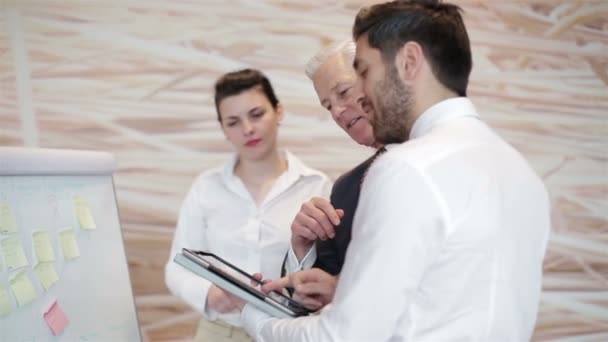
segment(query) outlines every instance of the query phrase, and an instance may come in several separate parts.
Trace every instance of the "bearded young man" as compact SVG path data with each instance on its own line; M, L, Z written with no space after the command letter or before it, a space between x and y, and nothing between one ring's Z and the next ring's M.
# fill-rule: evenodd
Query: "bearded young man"
M289 320L271 318L248 304L242 309L242 317L247 331L259 341L440 341L451 340L518 341L529 340L534 328L541 289L542 265L550 228L549 199L543 183L520 154L482 122L466 92L472 61L468 36L458 7L436 1L392 1L361 10L354 21L353 34L357 47L354 65L364 92L375 113L371 121L377 143L384 144L388 151L376 159L365 179L355 217L352 236L333 301L317 315ZM289 287L291 277L276 280Z

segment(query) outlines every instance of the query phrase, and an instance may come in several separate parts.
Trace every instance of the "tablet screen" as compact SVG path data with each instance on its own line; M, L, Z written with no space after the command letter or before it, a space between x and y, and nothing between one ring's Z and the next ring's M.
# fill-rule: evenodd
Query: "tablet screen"
M256 279L240 272L234 268L230 267L225 263L219 260L215 256L211 255L206 255L201 253L197 253L201 259L208 263L216 269L221 271L242 283L242 284L253 288L259 291L259 286L253 286L251 281L258 283Z

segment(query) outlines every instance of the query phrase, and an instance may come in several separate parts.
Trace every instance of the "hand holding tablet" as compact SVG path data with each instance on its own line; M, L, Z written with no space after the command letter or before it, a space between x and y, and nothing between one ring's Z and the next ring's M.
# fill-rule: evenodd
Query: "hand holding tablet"
M271 291L267 294L263 293L260 286L265 283L218 256L212 253L184 248L181 253L176 254L174 261L189 270L205 278L225 290L243 300L276 317L295 317L308 315L310 311L281 292Z

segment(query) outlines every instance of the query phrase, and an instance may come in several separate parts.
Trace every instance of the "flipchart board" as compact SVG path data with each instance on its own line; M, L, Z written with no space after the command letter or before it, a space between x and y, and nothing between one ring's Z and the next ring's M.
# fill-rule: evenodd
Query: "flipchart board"
M116 202L112 174L115 166L113 157L108 153L83 151L2 147L0 151L0 341L141 341Z

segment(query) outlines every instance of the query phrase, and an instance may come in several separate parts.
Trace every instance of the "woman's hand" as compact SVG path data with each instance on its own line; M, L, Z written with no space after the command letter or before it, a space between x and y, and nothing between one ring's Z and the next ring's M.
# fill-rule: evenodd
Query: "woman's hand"
M241 299L216 286L217 285L212 285L209 290L207 296L207 307L212 310L216 311L220 313L227 313L241 308L243 304Z

